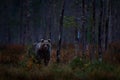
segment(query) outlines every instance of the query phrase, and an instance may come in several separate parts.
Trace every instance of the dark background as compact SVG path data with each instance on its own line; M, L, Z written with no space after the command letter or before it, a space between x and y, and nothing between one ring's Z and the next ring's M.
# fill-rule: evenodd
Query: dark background
M0 44L23 44L27 42L29 44L38 41L42 38L49 38L48 36L49 30L48 26L51 26L51 38L53 43L56 43L58 40L58 32L60 12L62 7L62 1L60 0L1 0L0 3ZM109 25L109 34L108 36L109 40L109 44L110 42L119 41L120 39L120 14L120 0L111 0L111 13ZM82 34L81 29L81 1L79 0L65 0L66 4L65 5L65 10L64 17L65 17L70 18L68 17L73 17L78 20L77 21L80 31L80 41L82 41L81 34ZM65 24L63 28L63 42L68 43L73 43L75 39L74 38L74 25L69 25L69 20L66 24L65 21L66 19L64 18L64 24ZM90 23L90 17L92 13L90 12L91 10L91 0L86 0L85 4L86 8L85 15L85 25L87 29L91 24ZM100 0L96 0L96 13L95 11L96 17L96 36L98 32L97 31L98 23L100 16L99 18L100 11L99 13L100 5ZM103 6L104 4L104 11L106 8L106 1L108 0L104 0ZM104 15L106 15L106 12L104 12ZM77 3L75 2L78 1ZM25 16L27 16L28 14L28 17Z

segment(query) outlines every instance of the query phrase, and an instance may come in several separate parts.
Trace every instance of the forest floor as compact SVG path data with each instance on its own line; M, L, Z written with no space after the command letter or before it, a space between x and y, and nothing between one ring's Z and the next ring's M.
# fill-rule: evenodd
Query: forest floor
M20 45L16 45L0 46L0 80L120 80L120 51L119 53L120 47L116 46L115 48L116 44L112 44L112 47L108 47L110 48L108 51L104 52L103 58L103 62L98 62L97 60L98 56L96 52L94 63L93 61L92 64L89 57L89 51L86 51L85 59L82 59L81 56L81 52L79 53L79 57L75 57L74 48L72 45L66 45L69 47L64 46L62 49L61 54L61 61L58 65L56 62L56 49L53 47L52 53L51 60L48 66L44 66L43 64L38 64L33 61L35 60L34 56L32 56L28 55L29 51L31 52L30 48L29 47L25 47Z

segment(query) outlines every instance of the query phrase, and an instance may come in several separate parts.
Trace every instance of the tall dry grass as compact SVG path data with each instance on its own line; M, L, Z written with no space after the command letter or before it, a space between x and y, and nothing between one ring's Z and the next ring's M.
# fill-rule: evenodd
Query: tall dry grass
M22 60L24 59L24 55L26 54L27 50L25 46L19 45L2 45L4 46L0 46L0 63L17 63Z
M56 61L56 47L55 45L52 49L52 53L50 62L48 66L44 66L43 64L38 64L34 62L34 57L32 57L28 56L28 48L24 46L18 45L14 45L0 46L0 80L119 80L120 78L120 67L119 63L120 57L120 52L119 54L120 46L117 44L119 43L113 43L109 45L109 49L105 52L103 54L103 63L96 62L92 63L90 63L90 49L91 49L90 45L86 52L86 54L85 56L87 61L83 61L82 58L82 51L80 50L79 54L78 52L79 57L74 57L76 56L75 52L74 45L70 44L66 44L62 45L61 56L61 60L60 64L57 64ZM95 56L97 60L98 57L97 53L97 51ZM80 44L80 49L82 49L82 47ZM115 65L116 64L118 65Z

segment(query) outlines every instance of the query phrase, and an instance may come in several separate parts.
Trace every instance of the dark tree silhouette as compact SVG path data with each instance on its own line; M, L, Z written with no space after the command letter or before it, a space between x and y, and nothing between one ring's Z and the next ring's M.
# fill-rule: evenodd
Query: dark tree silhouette
M111 6L110 0L107 0L107 10L105 11L107 11L105 24L105 50L107 50L108 46L108 39L109 27L110 15L110 8L111 10L110 6Z
M103 0L100 0L100 16L99 20L98 33L98 49L99 61L102 61L102 42L101 44L102 38L102 32L101 34L102 30L101 32L102 22L103 18L102 20L103 12Z
M91 39L92 46L90 54L90 59L93 63L95 56L95 41L96 43L95 39L96 35L95 37L95 23L96 25L95 20L95 15L96 17L95 12L95 0L92 0L92 36L91 34L92 39L91 37L92 41Z
M59 64L60 60L60 56L61 50L62 36L63 28L63 23L64 13L65 5L65 1L63 0L63 4L62 9L60 16L59 29L59 37L58 46L56 54L57 54L57 61Z
M86 34L85 21L85 0L82 0L82 47L83 45L82 52L82 56L84 59L85 54L86 44Z
M48 29L48 36L47 36L50 40L52 36L51 35L51 31L52 23L51 19L52 20L51 16L52 14L52 7L53 9L52 4L52 0L48 0L48 9L49 7L48 14L48 21L47 19L48 27L47 25Z

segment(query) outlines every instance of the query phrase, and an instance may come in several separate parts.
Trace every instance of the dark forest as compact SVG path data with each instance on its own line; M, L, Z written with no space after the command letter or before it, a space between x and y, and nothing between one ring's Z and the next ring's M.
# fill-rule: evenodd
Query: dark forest
M120 22L119 24L120 18L120 0L4 0L0 2L0 80L58 80L119 80L120 78Z

